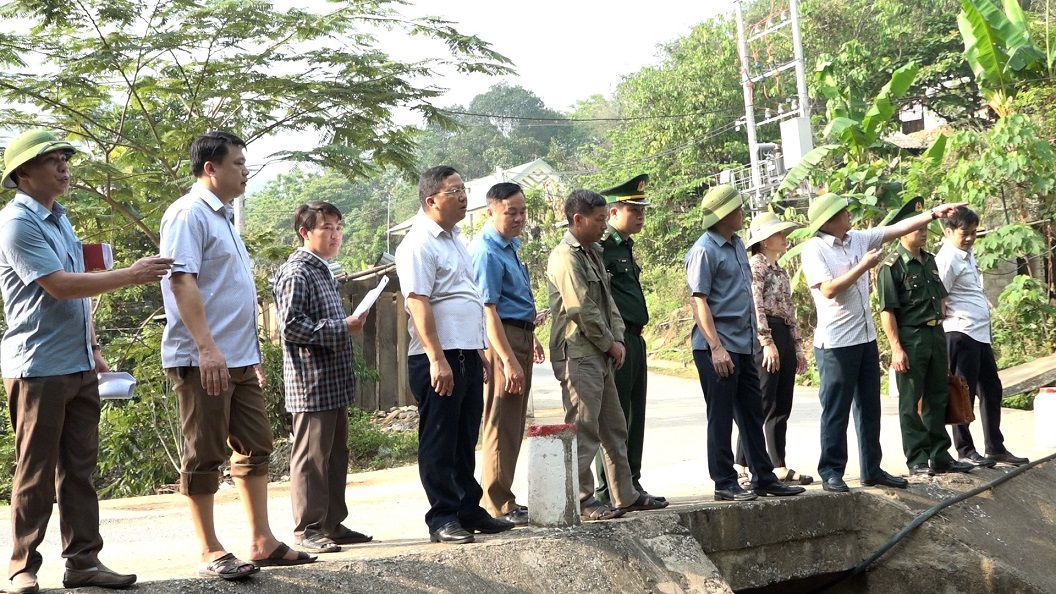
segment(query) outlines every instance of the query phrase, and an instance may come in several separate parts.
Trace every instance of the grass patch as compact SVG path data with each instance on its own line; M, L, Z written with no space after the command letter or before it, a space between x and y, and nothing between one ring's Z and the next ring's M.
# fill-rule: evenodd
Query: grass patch
M349 429L350 469L354 471L368 471L405 465L415 463L417 458L418 437L416 431L397 431L391 432L383 431L371 421L371 414L356 408L349 408Z

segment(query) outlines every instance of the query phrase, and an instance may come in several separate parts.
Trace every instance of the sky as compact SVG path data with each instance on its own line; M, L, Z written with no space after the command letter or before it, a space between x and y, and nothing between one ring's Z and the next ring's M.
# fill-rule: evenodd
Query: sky
M493 49L512 61L517 74L503 77L457 74L441 75L426 83L449 90L434 102L437 106L468 105L472 99L500 81L528 89L541 98L548 107L560 111L569 111L578 100L584 100L595 94L611 95L623 77L646 66L659 63L659 47L689 33L694 26L716 15L734 11L734 0L653 0L640 4L632 4L630 10L617 10L612 0L533 0L529 2L509 3L492 0L412 0L413 4L400 9L406 16L435 15L452 22L456 30L464 34L474 34L491 44ZM378 47L398 59L419 59L431 51L443 51L443 46L400 35L378 35ZM250 165L264 161L270 152L290 147L291 137L267 139L254 144L248 154ZM288 167L272 164L251 179L248 189L250 194ZM410 115L397 116L397 123L417 124Z

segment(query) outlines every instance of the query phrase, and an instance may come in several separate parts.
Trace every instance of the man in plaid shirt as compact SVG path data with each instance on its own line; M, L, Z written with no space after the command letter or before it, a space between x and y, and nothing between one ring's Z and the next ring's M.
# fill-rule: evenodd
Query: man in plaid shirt
M341 545L369 542L371 537L349 529L340 523L349 515L344 497L349 458L348 441L348 406L353 403L355 384L352 334L362 331L366 312L358 317L346 316L335 279L326 262L337 254L342 244L341 211L330 203L318 201L298 206L293 219L301 246L280 269L274 283L278 322L283 342L284 377L287 409L293 416L293 439L290 468L292 506L295 525L295 541L301 548L318 553L340 552Z

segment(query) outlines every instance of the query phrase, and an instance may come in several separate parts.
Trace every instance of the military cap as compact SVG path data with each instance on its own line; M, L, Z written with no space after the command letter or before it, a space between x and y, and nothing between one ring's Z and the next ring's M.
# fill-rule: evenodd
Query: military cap
M894 225L907 218L914 216L923 212L923 197L917 196L904 203L901 207L887 215L880 224L883 226Z
M648 182L648 174L641 174L621 184L599 192L601 195L605 196L608 204L620 203L634 205L649 206L650 202L645 197L645 189Z
M11 189L17 186L12 174L18 167L38 156L57 151L63 151L70 155L75 154L76 150L70 143L60 140L48 131L40 129L34 129L21 134L10 142L4 152L4 170L2 176L2 186Z

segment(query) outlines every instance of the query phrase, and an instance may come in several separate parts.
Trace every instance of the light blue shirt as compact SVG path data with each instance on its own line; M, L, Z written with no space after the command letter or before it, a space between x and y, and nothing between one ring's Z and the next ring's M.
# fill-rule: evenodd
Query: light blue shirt
M57 299L45 291L35 280L58 271L77 273L84 272L82 245L74 233L61 204L55 202L51 211L25 193L19 192L0 212L0 285L7 328L0 345L0 366L4 378L42 377L64 375L94 369L90 340L90 299Z
M257 299L250 260L244 244L228 217L229 206L197 182L187 194L170 205L161 220L161 256L175 259L172 273L182 272L196 275L209 329L228 366L232 368L259 364L261 360L257 334ZM162 291L167 322L162 341L162 362L164 368L198 366L198 348L180 316L169 278L162 279Z
M500 319L534 322L536 312L527 269L517 256L521 241L516 237L508 240L501 236L489 220L468 248L473 260L474 276L476 284L480 290L485 304L494 304Z
M756 334L756 323L751 288L751 271L744 244L736 234L728 241L716 232L708 230L698 239L686 255L684 262L691 294L705 296L709 308L722 345L728 352L752 355L760 348ZM692 331L692 350L710 350L708 342L695 324Z

